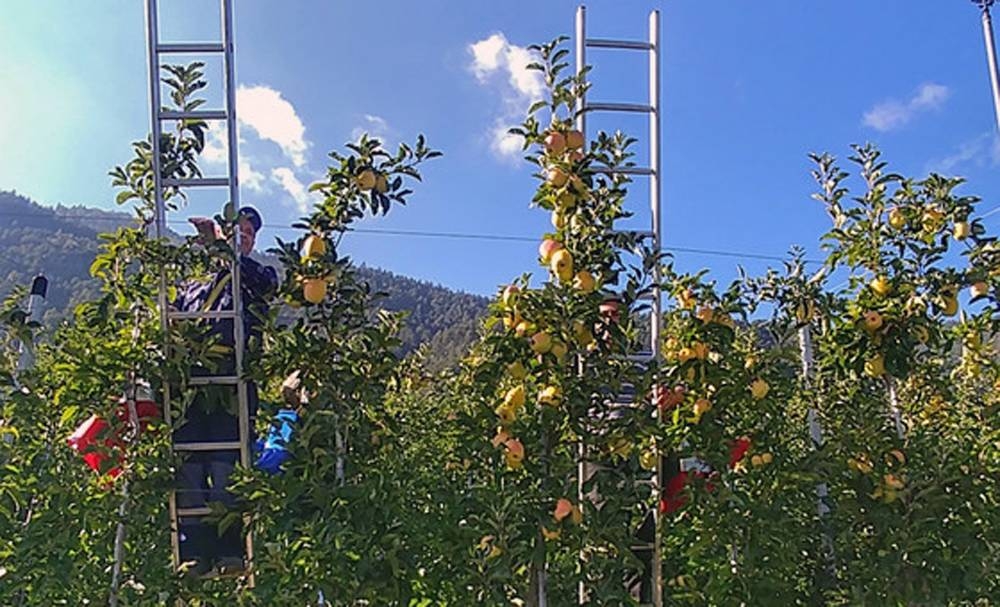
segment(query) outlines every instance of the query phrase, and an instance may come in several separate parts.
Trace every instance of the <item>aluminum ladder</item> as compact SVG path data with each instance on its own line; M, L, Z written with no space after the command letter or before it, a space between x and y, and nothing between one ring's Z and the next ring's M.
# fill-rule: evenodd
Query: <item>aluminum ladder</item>
M155 209L155 234L158 239L167 236L164 187L203 187L226 188L233 209L239 210L238 153L234 66L233 21L231 0L220 0L221 42L165 43L159 40L158 0L145 0L146 32L148 61ZM190 377L191 386L235 386L238 406L238 442L173 443L173 450L181 454L196 452L239 451L239 462L246 467L250 466L248 390L247 382L242 373L245 342L239 266L239 254L232 261L230 282L232 310L196 312L173 312L169 306L165 273L161 273L159 295L161 326L165 334L171 322L179 320L214 320L233 319L235 375ZM164 177L162 173L160 139L164 120L190 120L225 121L228 147L227 172L226 176L177 179ZM161 100L160 75L162 57L187 54L222 56L224 80L224 110L171 111L162 107ZM210 511L208 507L178 508L176 491L171 491L169 499L172 550L174 566L180 568L180 518L204 518ZM163 397L164 419L171 420L171 399L169 383L164 382ZM253 550L252 538L249 532L246 536L245 557L248 572L252 572ZM240 230L236 230L232 243L234 251L239 251ZM253 585L252 573L248 584Z
M662 245L660 188L661 180L660 154L661 140L660 72L660 14L658 10L651 11L648 18L648 41L638 41L591 38L586 35L586 7L581 5L577 8L575 24L575 49L577 74L586 67L587 48L646 52L648 59L648 104L588 101L584 94L577 99L576 128L586 136L586 114L593 112L615 112L646 113L649 119L649 167L627 167L615 170L614 173L649 177L649 206L651 225L648 231L629 231L651 241L653 250L658 253ZM638 555L644 553L650 557L651 567L649 583L651 590L651 600L641 604L662 607L663 597L661 530L660 516L655 501L651 514L654 527L654 540L650 543L636 543L631 549ZM650 307L650 341L648 350L630 355L629 359L638 364L653 364L660 359L660 336L662 327L659 265L654 265L652 276L653 287L649 295ZM651 490L658 498L662 484L662 458L657 454L657 464L651 483ZM581 463L578 479L581 494L585 471ZM581 605L585 599L585 588L578 589ZM635 394L630 397L634 403Z

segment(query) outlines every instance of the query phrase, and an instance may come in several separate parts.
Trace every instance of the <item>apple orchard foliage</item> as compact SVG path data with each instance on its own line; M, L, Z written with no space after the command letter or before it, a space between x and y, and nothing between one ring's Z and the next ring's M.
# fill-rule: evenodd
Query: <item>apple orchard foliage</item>
M12 296L0 310L0 605L51 605L107 602L117 507L127 499L125 559L121 604L312 605L321 589L329 605L508 605L516 599L535 605L542 582L548 605L574 605L581 581L591 605L633 604L623 581L644 567L629 547L652 508L661 514L664 592L668 605L993 605L1000 594L1000 368L996 354L1000 248L977 214L978 199L960 193L961 180L934 175L915 181L890 173L874 148L855 148L859 194L850 194L851 177L829 156L815 156L819 200L834 222L822 241L828 256L822 268L808 265L797 252L783 268L721 288L700 274L682 274L638 236L613 229L626 215L626 178L604 170L631 165L630 137L600 133L587 142L571 126L584 74L565 77L565 54L557 42L536 48L550 92L518 129L540 183L533 203L552 216L553 231L540 236L541 276L524 275L502 289L485 322L482 340L452 375L428 377L418 357L396 360L398 317L376 311L376 297L337 248L354 221L404 203L421 164L437 155L420 140L393 153L367 137L332 156L326 177L311 187L322 196L294 241L277 244L284 277L249 365L265 396L258 430L266 430L285 375L298 370L305 395L290 461L278 477L241 469L234 480L240 509L217 516L223 526L249 514L255 534L256 589L239 579L198 581L173 573L171 565L165 495L173 483L167 426L161 421L107 453L109 469L125 449L124 472L116 480L90 472L63 441L92 412L109 419L111 431L129 437L116 403L133 375L178 386L182 404L194 396L186 380L192 361L209 363L220 355L192 323L159 327L156 296L161 269L171 284L211 273L232 259L225 240L206 246L151 237L152 185L149 141L133 144L134 159L111 173L121 202L136 200L138 225L109 236L93 267L103 292L38 346L34 368L17 370L16 342L36 332ZM161 141L169 177L197 176L205 124L187 120ZM647 294L657 265L665 298L661 359L647 369L626 360L649 336ZM174 107L194 110L203 84L199 65L167 68ZM659 454L670 470L684 458L684 475L667 474L657 495L646 484ZM807 331L813 345L812 373L805 377L800 339ZM811 411L823 429L821 447L809 438ZM236 221L229 208L216 219L227 235ZM632 387L634 407L611 404ZM180 208L184 192L171 188L167 204ZM581 497L576 478L581 460L588 470Z
M628 166L630 140L619 133L586 142L572 126L572 108L583 87L582 77L563 78L565 52L553 44L537 48L544 63L537 65L551 88L550 101L537 104L519 129L541 182L533 203L552 214L554 231L545 235L539 259L548 269L547 280L534 289L527 274L504 290L486 323L486 335L463 365L458 385L465 399L459 421L469 436L460 448L461 460L470 466L468 513L462 522L473 530L476 543L470 550L470 599L483 604L505 604L516 598L536 604L540 572L545 571L547 592L554 604L569 603L580 579L586 579L593 604L619 604L626 601L622 575L640 566L629 550L632 527L640 524L649 491L636 488L636 481L651 475L636 463L635 453L652 449L647 411L613 406L613 396L632 383L641 393L650 390L649 377L625 358L639 341L639 328L630 317L616 323L610 306L600 311L610 285L623 285L621 309L632 308L649 289L648 268L629 266L620 251L640 247L637 235L612 232L612 225L624 216L625 177L601 175L592 169ZM576 481L580 445L595 469L583 489L596 500L580 500ZM583 573L578 573L581 553L586 562ZM656 256L639 248L653 262Z

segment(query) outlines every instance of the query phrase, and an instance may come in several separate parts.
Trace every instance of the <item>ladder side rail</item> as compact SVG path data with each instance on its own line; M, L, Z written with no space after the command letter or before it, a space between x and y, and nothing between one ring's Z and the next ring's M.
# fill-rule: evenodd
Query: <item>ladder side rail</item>
M162 129L159 115L161 109L158 14L157 0L145 0L145 10L151 130L151 171L153 175L154 219L155 238L160 239L166 235L166 211L163 196L163 178L161 168L161 156L160 141ZM168 353L169 343L169 311L167 297L166 271L161 267L159 279L158 303L160 311L160 324L163 340L164 355ZM168 506L172 559L175 568L180 566L179 524L175 491L169 491ZM164 380L162 387L162 400L163 414L168 426L172 428L171 392L169 382Z
M649 16L649 49L648 58L649 80L649 167L651 171L649 184L650 206L653 237L653 250L657 255L662 249L661 196L661 153L660 44L660 10L652 10ZM651 588L654 607L663 607L662 556L662 523L658 505L654 502L653 511L654 533L654 545L652 563L652 579ZM661 278L659 263L653 265L652 276L654 298L651 309L652 321L650 325L651 352L654 363L660 359L661 310L662 300L660 289ZM662 481L661 459L659 449L655 450L654 495L659 498ZM656 416L658 421L659 413L657 408Z
M220 7L224 70L227 137L228 143L228 170L230 203L237 214L240 208L240 199L238 169L238 125L236 111L235 57L232 6L231 0L220 0ZM245 330L240 267L242 233L236 228L234 238L235 253L233 261L231 288L233 293L232 302L235 317L234 322L235 362L237 374L240 378L237 384L238 418L241 466L250 468L250 438L248 388L244 366ZM249 574L248 585L254 587L253 563L254 551L249 517L244 517L245 555Z

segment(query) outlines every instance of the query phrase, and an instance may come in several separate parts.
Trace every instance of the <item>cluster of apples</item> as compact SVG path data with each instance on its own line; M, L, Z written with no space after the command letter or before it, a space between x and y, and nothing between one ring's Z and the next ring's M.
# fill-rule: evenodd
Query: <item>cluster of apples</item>
M905 488L905 482L901 474L893 470L903 467L906 463L905 453L898 449L894 449L885 454L885 466L888 471L876 482L871 497L888 503L894 502ZM869 475L874 471L874 466L868 455L864 453L859 453L854 457L848 458L847 463L848 468L864 477Z
M914 292L912 285L903 284L896 285L883 275L876 275L867 285L871 295L871 307L861 312L858 321L859 325L869 336L874 346L880 348L884 338L892 328L897 319L893 317L893 311L900 313L903 318L913 320L910 324L916 338L922 345L929 341L929 332L924 321L931 301L939 312L945 316L955 316L959 309L957 294L958 290L954 285L945 285L930 297ZM874 378L882 377L886 373L884 353L877 351L865 361L863 369L865 374ZM890 297L897 293L905 299L901 309L894 307L897 302L890 301Z
M304 239L300 250L302 263L307 265L318 262L327 254L327 245L325 240L321 235L311 234ZM303 297L310 304L319 304L326 298L328 284L328 279L324 277L310 276L301 276L300 280L303 290Z

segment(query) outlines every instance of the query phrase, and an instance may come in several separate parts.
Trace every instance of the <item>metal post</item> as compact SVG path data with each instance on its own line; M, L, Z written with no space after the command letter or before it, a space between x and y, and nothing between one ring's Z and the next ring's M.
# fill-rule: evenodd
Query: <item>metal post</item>
M576 75L580 75L586 67L586 6L580 5L577 9L575 19L575 47ZM578 504L582 508L584 496L584 488L586 469L585 457L587 451L582 437L578 444L577 487ZM585 87L582 87L576 101L576 111L575 128L581 132L586 140ZM582 580L578 583L577 596L578 605L584 604L586 597L586 588ZM582 374L583 370L582 361L578 361L578 371ZM581 568L583 565L583 552L580 556Z
M649 128L650 146L649 157L650 179L649 185L650 205L653 239L653 251L658 255L662 246L661 219L661 156L660 53L660 12L654 9L649 16L649 42L650 46L648 58L649 80ZM653 514L654 526L654 546L652 558L652 597L654 607L663 607L662 556L662 528L658 505L654 502ZM652 270L653 292L651 327L651 353L655 365L660 359L661 310L660 273L659 263L655 263ZM656 497L659 498L662 482L661 458L658 449L655 453L654 489ZM659 407L655 414L659 419Z
M981 9L982 26L987 57L988 67L990 74L995 112L998 128L1000 130L1000 67L999 69L991 19L990 8L993 4L993 0L974 0Z
M905 427L903 422L897 394L895 384L891 377L886 376L885 379L890 401L890 414L897 436L901 440L905 438Z
M37 308L46 297L47 293L48 281L44 275L38 275L33 279L31 288L27 299L26 310L27 315L26 322L30 320ZM17 343L17 349L19 356L17 364L17 370L21 371L29 367L33 363L32 344Z
M809 324L799 328L799 339L802 367L803 381L807 389L812 389L812 379L814 375L814 354ZM818 450L823 445L822 428L818 418L818 413L815 407L809 406L807 413L809 432L814 448ZM826 483L817 483L816 490L818 501L817 511L821 518L829 514L829 508L827 503L828 489Z
M586 41L585 37L586 25L586 6L580 5L577 9L575 21L575 31L576 35L575 40L576 74L578 75L586 68ZM584 111L585 105L585 92L581 92L576 101L576 129L580 131L586 139L586 119Z

